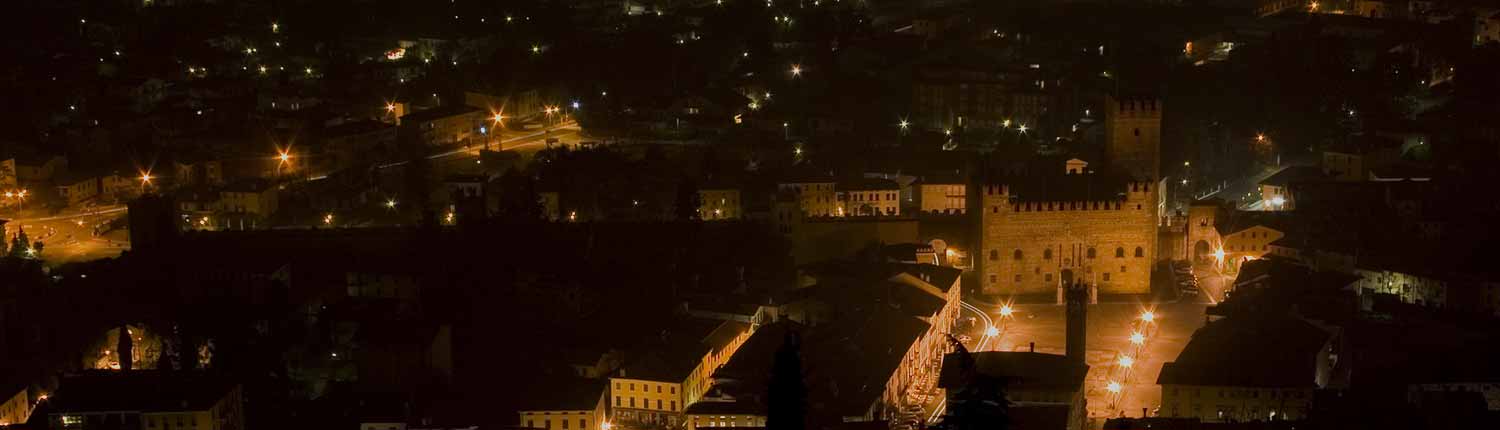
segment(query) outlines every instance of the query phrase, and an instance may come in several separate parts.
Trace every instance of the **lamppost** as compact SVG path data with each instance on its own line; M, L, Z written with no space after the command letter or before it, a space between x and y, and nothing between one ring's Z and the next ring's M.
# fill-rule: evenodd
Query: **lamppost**
M898 124L898 147L903 143L903 136L907 133L910 124L908 120L903 117Z
M276 170L276 175L278 179L280 179L282 170L285 165L289 163L292 158L292 156L288 150L278 149L278 162Z

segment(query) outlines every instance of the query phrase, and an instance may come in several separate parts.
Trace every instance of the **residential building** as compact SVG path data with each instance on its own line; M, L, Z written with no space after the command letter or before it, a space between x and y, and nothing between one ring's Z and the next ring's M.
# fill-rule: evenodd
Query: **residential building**
M919 65L912 83L914 111L911 118L917 127L936 130L952 130L964 128L1001 129L1030 124L1034 128L1055 102L1046 91L1049 86L1056 89L1059 82L1040 73L1040 65L1015 65L997 68L980 65L942 64Z
M918 183L918 197L921 213L928 214L960 215L966 213L967 199L967 185L955 179L949 180L929 180L925 179Z
M69 164L67 158L62 156L38 156L36 157L17 157L10 160L14 166L14 175L20 184L44 183L51 180L58 175L67 173Z
M683 422L683 411L687 405L697 401L713 386L713 373L728 361L752 334L752 325L738 321L726 321L698 318L686 318L668 330L660 341L644 345L640 356L628 362L610 378L611 416L612 421L677 426Z
M738 219L742 217L740 191L735 188L727 188L713 187L711 188L702 188L698 191L701 202L698 212L701 219L706 220L717 220Z
M320 166L317 170L327 173L375 163L395 156L397 149L397 127L383 121L367 120L346 123L324 129L320 134L320 142L316 148L317 155L316 159Z
M688 406L684 413L686 429L693 430L724 427L757 428L765 427L767 409L765 405L753 394L741 396L732 396L728 394L716 392Z
M405 144L428 146L442 146L465 145L476 143L475 139L480 139L480 128L485 126L485 121L489 120L484 111L463 105L454 105L424 110L402 116L398 130L398 138Z
M0 427L26 423L30 416L34 404L29 395L29 388L26 383L0 385Z
M534 396L528 397L527 404L518 411L520 419L518 426L525 428L552 430L605 430L604 425L607 421L607 381L602 379L591 379L568 377L545 389L537 390Z
M1157 382L1162 388L1161 416L1197 418L1205 422L1295 420L1308 418L1315 391L1329 383L1336 357L1332 353L1335 338L1323 329L1304 320L1282 315L1241 315L1213 321L1198 330L1175 360L1164 364Z
M122 175L118 172L113 172L99 176L100 186L100 193L101 197L110 201L123 201L140 195L143 189L141 180L139 176Z
M1051 427L1057 429L1082 430L1087 428L1088 414L1084 385L1089 366L1083 362L1067 356L1032 352L984 351L968 353L979 377L993 378L1004 381L1004 395L1012 414L1062 415L1062 420L1050 420L1064 422L1066 427ZM965 381L962 367L963 363L955 353L944 356L938 386L943 389L950 404L967 400L959 398L961 388L971 381Z
M58 195L70 206L75 206L91 200L99 195L99 178L93 174L73 173L59 175L55 180Z
M57 392L49 398L49 427L59 429L121 429L144 430L196 429L203 430L239 430L244 428L243 402L240 385L207 374L139 370L130 372L99 372L64 378Z
M817 172L814 168L803 166L778 183L777 191L783 196L796 202L802 217L819 217L844 216L835 189L836 183L832 175L825 172Z
M1222 249L1225 254L1225 264L1227 268L1237 267L1242 261L1261 258L1270 252L1270 244L1284 236L1283 232L1274 228L1259 224L1255 224L1238 230L1222 236Z
M203 158L205 159L191 159L175 161L173 165L175 174L174 183L180 186L207 185L217 186L223 184L225 180L223 163L217 160Z
M840 216L895 216L900 215L900 187L895 181L873 178L861 178L837 183L836 194L837 204L835 212Z
M268 180L254 178L250 178L232 183L220 191L219 210L226 213L252 215L264 218L269 217L278 210L278 194L277 187Z
M1295 210L1297 206L1297 199L1293 190L1297 184L1325 179L1322 170L1316 167L1306 166L1292 166L1281 170L1260 182L1261 200L1260 206L1261 210L1286 211ZM1340 170L1339 175L1345 174Z

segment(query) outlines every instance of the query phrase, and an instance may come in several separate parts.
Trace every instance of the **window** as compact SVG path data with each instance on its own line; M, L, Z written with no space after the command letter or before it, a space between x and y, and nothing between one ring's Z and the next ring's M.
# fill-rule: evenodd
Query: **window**
M629 407L634 408L636 407L636 399L633 397L629 399Z
M1124 247L1118 247L1115 251L1115 257L1117 258L1121 258L1125 257L1125 252L1123 248Z
M1051 273L1047 273L1046 275L1045 273L1044 280L1047 282L1051 282L1052 280L1052 275Z
M542 428L550 428L550 419L544 419Z
M569 424L570 424L569 420L565 419L561 419L561 428L564 429L570 429Z
M662 401L659 399L657 399L656 402L656 409L661 410L662 408Z
M531 428L535 428L534 423L532 420L528 419L526 422L526 427Z
M675 400L673 401L671 401L669 406L671 411L676 411L677 409L677 404Z
M1102 274L1102 277L1103 281L1110 281L1110 273L1106 272Z
M1049 247L1049 249L1044 250L1043 257L1044 259L1048 260L1052 259L1052 251Z
M1018 249L1016 249L1013 253L1013 259L1015 260L1019 260L1023 259L1023 254L1022 250Z
M1127 266L1120 266L1120 272L1126 272Z
M998 250L995 250L991 249L989 255L989 259L992 261L998 260Z
M1144 251L1142 247L1136 247L1134 252L1134 256L1138 258L1144 257Z
M661 385L657 385L656 387L656 391L657 393L661 393L662 391L662 387Z
M615 396L615 406L620 407L618 406L622 406L622 403L621 396Z
M992 274L989 277L989 283L993 284L998 282L998 275Z
M636 387L634 383L630 383L629 386L629 390L631 391L635 391Z
M580 418L579 421L579 426L578 426L580 430L586 430L588 429L587 424L587 419L585 418Z
M1017 274L1015 275L1014 276L1014 282L1019 283L1022 281L1022 275L1018 274Z
M1089 259L1094 259L1096 256L1096 249L1091 247L1086 250L1086 257Z
M676 387L674 386L672 387L670 387L670 394L676 394Z

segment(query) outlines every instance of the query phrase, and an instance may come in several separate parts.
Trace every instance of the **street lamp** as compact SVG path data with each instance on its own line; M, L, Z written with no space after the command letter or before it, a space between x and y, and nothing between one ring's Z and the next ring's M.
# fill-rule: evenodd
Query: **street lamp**
M327 213L323 218L323 223L326 225L331 225L334 219L334 215L330 213Z
M1144 343L1145 337L1142 333L1138 332L1133 332L1130 338L1131 343L1138 345L1142 345Z
M1141 320L1147 323L1154 322L1154 311L1146 310L1141 315Z
M999 328L992 325L987 328L984 334L989 337L995 337L1000 335L1000 331Z
M1007 318L1011 317L1013 313L1013 309L1010 305L1006 304L1001 306L999 313L1002 317Z
M614 426L613 425L612 423L606 421L606 422L601 423L600 428L600 430L612 430Z
M1125 368L1131 368L1134 361L1132 357L1128 356L1121 356L1118 361L1120 367Z
M800 64L793 64L791 68L791 73L794 78L796 77L800 77L802 70L800 66Z
M1122 386L1119 382L1115 381L1110 381L1107 385L1106 389L1111 393L1118 394L1122 390Z
M396 200L392 199L388 199L385 204L385 206L389 209L393 209L395 208L397 204Z

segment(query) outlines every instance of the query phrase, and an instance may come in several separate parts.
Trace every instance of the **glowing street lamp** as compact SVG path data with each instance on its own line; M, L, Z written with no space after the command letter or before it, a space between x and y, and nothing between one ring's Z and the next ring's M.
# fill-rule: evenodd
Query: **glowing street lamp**
M1013 309L1010 305L1006 304L1001 306L999 313L1002 317L1007 318L1011 317L1013 313Z
M1154 322L1154 311L1146 310L1141 315L1141 320L1148 323Z
M1222 264L1224 260L1226 255L1223 249L1219 248L1220 249L1215 250L1214 255L1217 260Z
M1000 335L1000 331L998 327L993 326L989 326L985 331L985 335L991 337L995 337Z
M1144 343L1145 337L1142 333L1138 332L1133 332L1130 338L1131 343L1138 345L1142 345Z
M393 209L395 208L397 204L396 200L392 199L388 199L385 204L385 206L389 209Z
M1125 368L1131 368L1134 362L1133 358L1129 356L1121 356L1118 361L1120 367Z
M1266 140L1266 136L1262 133L1258 133L1256 136L1256 141L1259 142L1263 142Z
M396 107L395 105L391 103L387 103L385 107L386 111L389 112L394 113Z
M323 223L326 225L331 225L334 219L334 215L330 213L325 215L323 218Z
M793 77L800 77L802 70L799 64L793 64L790 71Z
M1020 124L1018 128L1018 131L1022 134L1026 134L1028 127L1024 124Z
M1122 385L1116 381L1110 381L1107 385L1106 389L1111 393L1116 394L1120 393L1122 389Z
M601 423L600 428L600 430L612 430L614 426L613 425L612 423L606 421L606 422Z
M1010 119L1006 119L1002 121L1002 124L1003 128L1009 128L1012 122Z

